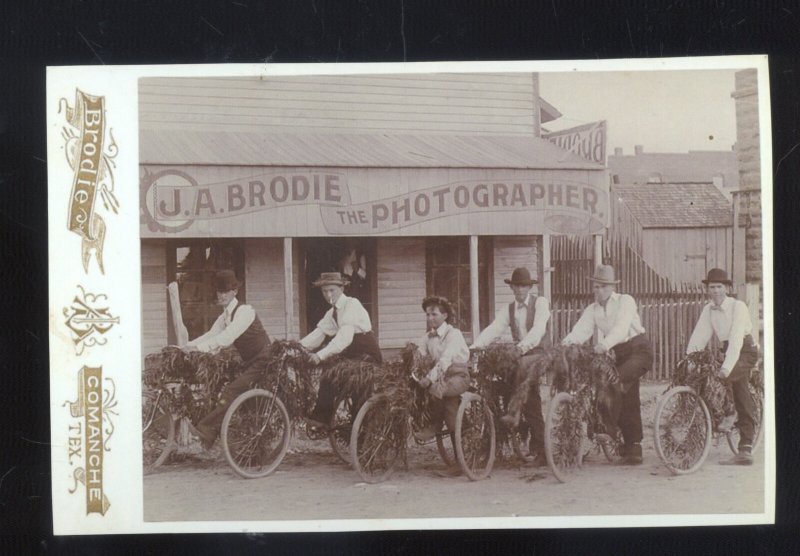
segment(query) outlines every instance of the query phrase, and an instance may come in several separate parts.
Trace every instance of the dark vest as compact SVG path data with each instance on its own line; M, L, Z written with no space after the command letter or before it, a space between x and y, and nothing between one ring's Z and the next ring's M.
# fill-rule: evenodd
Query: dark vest
M269 343L269 338L257 314L256 314L253 321L250 325L233 343L245 363L255 358ZM232 321L237 311L242 305L238 302L231 315Z
M529 296L526 308L526 330L524 333L518 327L515 315L516 309L516 300L512 301L508 306L509 316L509 320L513 341L519 343L527 333L532 328L535 316L535 308L536 296ZM550 345L550 320L548 319L544 336L540 342L538 348Z

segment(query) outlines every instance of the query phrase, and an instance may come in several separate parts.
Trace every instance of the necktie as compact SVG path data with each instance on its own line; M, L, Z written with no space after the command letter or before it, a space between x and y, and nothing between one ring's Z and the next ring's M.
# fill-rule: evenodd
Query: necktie
M334 304L333 310L332 317L337 326L338 326L338 315L337 308Z

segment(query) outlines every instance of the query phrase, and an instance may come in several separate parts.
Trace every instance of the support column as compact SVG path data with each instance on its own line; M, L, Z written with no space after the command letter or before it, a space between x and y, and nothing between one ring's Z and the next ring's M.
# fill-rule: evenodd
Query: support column
M600 234L595 234L594 237L594 267L603 264L603 236Z
M553 269L551 266L551 247L550 243L551 235L545 233L542 237L542 290L539 294L544 296L548 301L552 301L552 275Z
M472 341L474 342L480 333L479 304L479 275L478 252L478 236L472 235L470 238L470 289L471 315L471 319Z
M294 299L292 269L293 269L293 260L292 237L283 237L284 286L285 338L290 340L293 329L293 319Z

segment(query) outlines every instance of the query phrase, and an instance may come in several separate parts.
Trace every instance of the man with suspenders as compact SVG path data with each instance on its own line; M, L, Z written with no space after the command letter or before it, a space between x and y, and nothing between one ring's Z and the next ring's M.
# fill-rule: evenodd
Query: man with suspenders
M224 388L216 408L194 426L194 432L201 440L205 449L211 448L219 433L221 424L229 405L253 383L257 381L264 369L269 338L260 320L252 306L240 304L236 297L240 285L233 270L224 270L217 273L215 277L218 304L225 308L207 333L191 341L183 347L184 351L212 352L224 347L232 345L237 349L243 361L241 374Z
M548 326L550 316L549 303L546 298L531 293L532 286L538 282L531 278L528 268L515 268L510 279L504 279L514 293L515 300L498 312L496 318L476 339L472 348L484 348L504 334L510 329L513 339L522 355L520 370L525 369L532 354L550 344L550 336ZM544 425L538 379L532 383L523 411L530 427L529 447L531 454L535 454L534 465L539 466L546 465L544 446ZM518 375L517 382L521 381L523 377Z
M373 331L369 314L358 299L344 295L343 288L350 282L338 272L323 272L318 280L312 283L315 287L319 287L324 298L331 306L312 332L300 340L303 346L311 350L318 348L329 338L329 342L312 355L312 363L317 364L336 354L349 359L365 359L377 363L382 363L382 355ZM316 405L306 421L312 428L325 429L333 417L336 392L328 381L321 380Z

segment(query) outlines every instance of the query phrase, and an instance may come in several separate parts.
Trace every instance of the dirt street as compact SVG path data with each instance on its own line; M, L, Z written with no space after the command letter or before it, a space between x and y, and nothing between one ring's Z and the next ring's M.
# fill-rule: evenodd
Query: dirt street
M757 450L753 467L719 466L718 461L731 455L724 438L714 445L704 467L690 476L673 476L659 461L652 443L652 419L657 395L665 389L663 384L642 384L645 464L633 468L608 463L601 454L594 454L570 483L560 484L548 469L515 464L496 465L491 477L476 483L462 477L442 477L436 473L444 468L434 445L409 446L409 469L400 469L386 482L373 485L363 483L349 466L339 461L326 441L313 442L296 437L291 451L275 473L262 479L242 480L228 466L217 445L212 453L168 463L144 478L144 521L263 520L368 518L589 515L611 514L762 513L764 494L764 447ZM549 398L543 388L543 400Z

